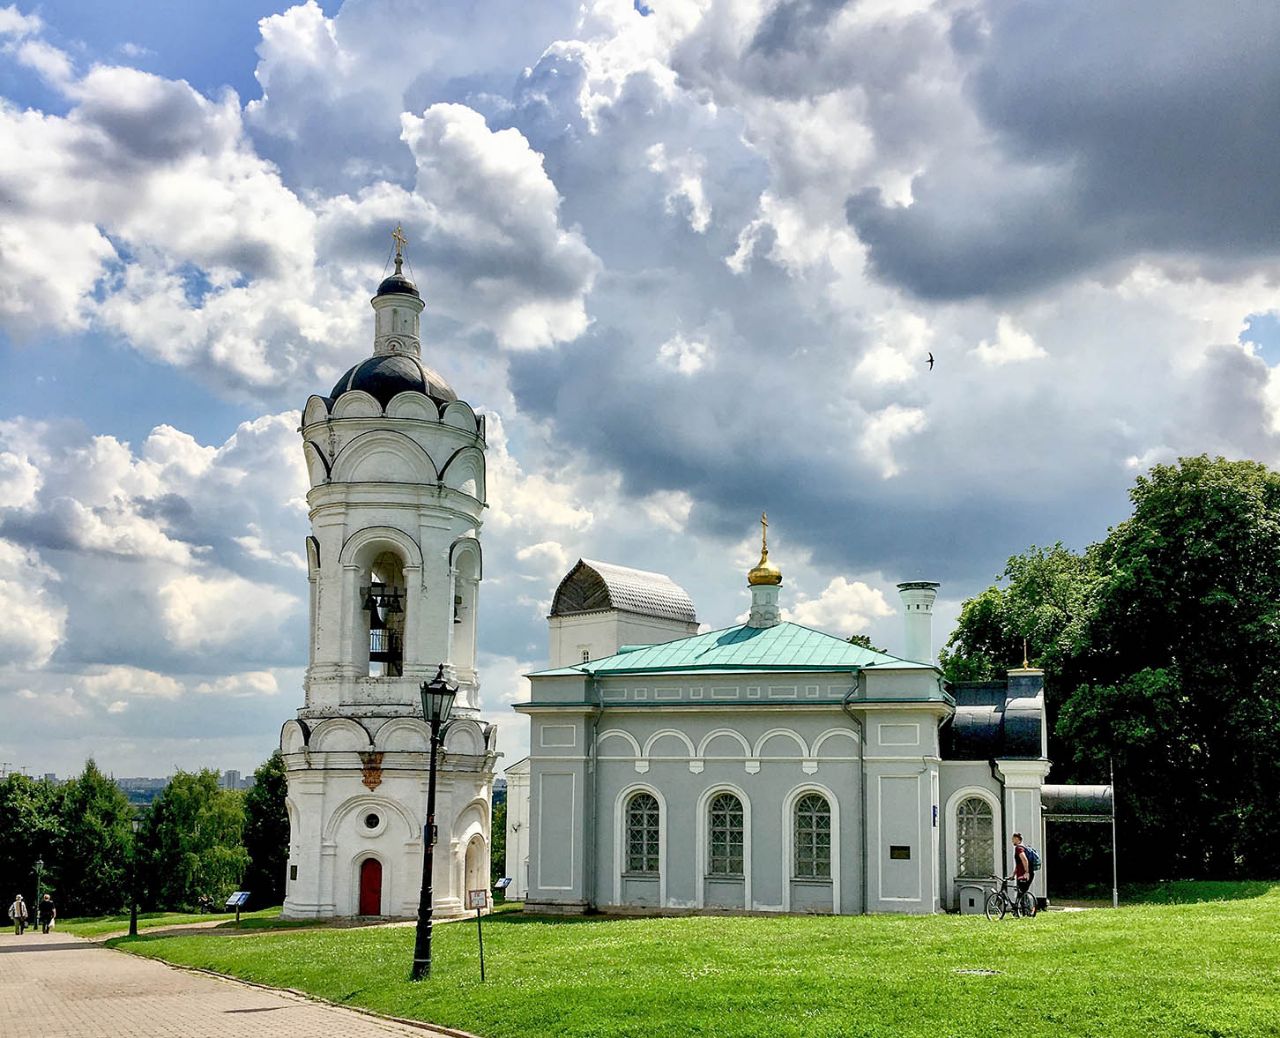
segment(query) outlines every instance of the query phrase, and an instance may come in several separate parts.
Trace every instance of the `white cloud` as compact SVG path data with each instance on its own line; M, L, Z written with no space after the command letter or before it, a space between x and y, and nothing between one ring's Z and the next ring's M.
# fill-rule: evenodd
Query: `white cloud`
M663 179L667 186L665 197L667 211L671 213L683 212L690 227L699 234L706 233L711 219L711 207L707 199L702 179L706 163L705 157L691 151L677 156L668 156L665 144L660 142L648 148L649 169Z
M503 422L497 414L487 414L486 418L488 447L487 484L490 513L487 524L500 529L516 526L522 531L581 530L590 526L594 518L592 511L576 499L576 486L566 470L545 475L526 473L510 452Z
M878 468L883 479L889 479L899 474L902 470L893 453L895 443L923 431L929 424L923 409L891 404L878 411L867 416L859 442L860 451L868 463Z
M194 691L203 695L212 695L239 698L277 695L280 690L278 681L274 673L267 671L249 671L236 674L226 675L210 681L201 682L195 685Z
M44 24L37 14L24 14L14 5L0 7L0 36L10 36L21 38L39 32Z
M37 668L45 665L63 640L66 622L66 608L54 595L49 585L56 579L54 572L43 564L36 553L0 538L0 668Z
M783 610L784 619L846 637L866 632L867 626L877 619L892 615L894 611L887 603L881 591L861 581L850 581L843 577L835 577L816 598L800 597L793 608Z
M704 341L691 340L678 333L658 347L658 361L666 367L682 375L691 376L701 371L706 365L711 354L709 345Z
M1023 361L1046 357L1046 353L1035 341L1030 334L1017 326L1009 315L1002 314L998 319L995 340L983 340L972 352L986 365L996 367Z
M299 605L296 597L273 587L231 575L208 575L188 574L173 579L158 589L167 635L179 649L217 649L245 641L250 636L260 637L277 631L288 613Z

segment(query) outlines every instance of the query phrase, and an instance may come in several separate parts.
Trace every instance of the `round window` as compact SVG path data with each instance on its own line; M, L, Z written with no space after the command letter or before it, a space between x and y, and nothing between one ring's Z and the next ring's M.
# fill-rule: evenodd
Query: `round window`
M379 815L375 813L368 813L364 819L364 823L367 828L372 830L378 827L381 821Z

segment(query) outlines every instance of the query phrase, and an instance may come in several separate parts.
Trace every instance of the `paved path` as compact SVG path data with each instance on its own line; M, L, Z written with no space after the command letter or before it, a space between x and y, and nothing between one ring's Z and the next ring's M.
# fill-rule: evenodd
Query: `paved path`
M439 1032L421 1029L271 991L252 988L215 977L178 970L155 961L101 947L84 939L53 933L46 936L36 930L19 938L10 932L0 935L0 1036L8 1038L324 1038L444 1038Z

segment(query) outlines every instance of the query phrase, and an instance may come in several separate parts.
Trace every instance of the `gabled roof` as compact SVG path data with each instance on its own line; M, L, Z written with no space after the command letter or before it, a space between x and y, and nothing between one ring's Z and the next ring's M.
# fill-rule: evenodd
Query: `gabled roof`
M554 596L550 615L554 617L609 610L620 610L643 615L693 623L697 622L693 603L685 590L665 575L581 558L561 582Z
M742 625L649 646L631 647L615 655L567 667L538 672L543 675L710 671L847 671L859 669L934 669L928 665L904 660L855 645L835 636L790 622L784 622L768 628L758 628Z

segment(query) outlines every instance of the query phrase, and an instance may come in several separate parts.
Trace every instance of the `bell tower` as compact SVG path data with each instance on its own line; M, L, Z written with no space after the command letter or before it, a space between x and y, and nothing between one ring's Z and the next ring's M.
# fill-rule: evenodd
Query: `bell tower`
M474 655L483 556L479 537L485 500L485 423L441 376L421 362L419 289L403 271L405 236L395 228L395 268L374 293L373 353L344 373L327 396L312 395L305 407L300 430L311 486L307 499L312 533L306 540L310 603L310 651L301 710L282 730L281 743L288 775L291 836L285 914L297 918L362 915L413 916L420 892L429 733L421 715L419 687L441 667L459 691L439 771L434 886L438 911L461 910L470 881L487 889L491 784L496 757L496 729L479 721L479 684Z

